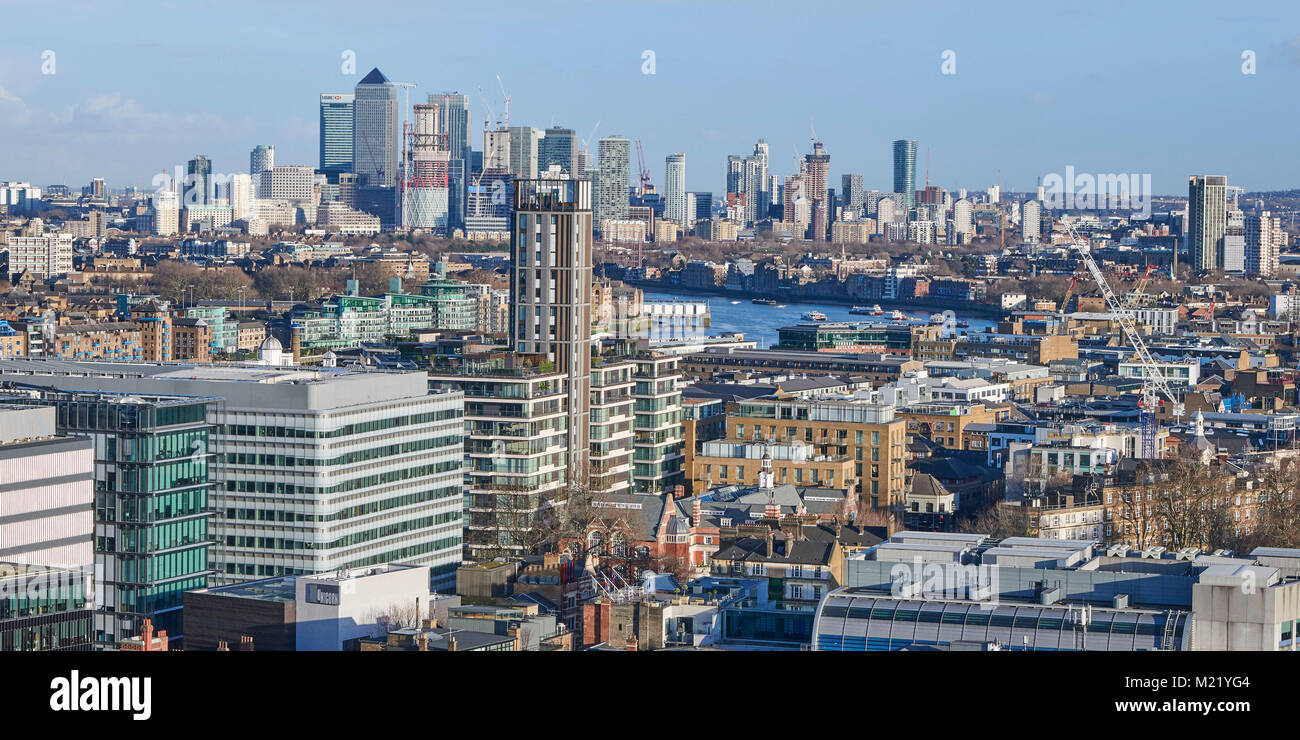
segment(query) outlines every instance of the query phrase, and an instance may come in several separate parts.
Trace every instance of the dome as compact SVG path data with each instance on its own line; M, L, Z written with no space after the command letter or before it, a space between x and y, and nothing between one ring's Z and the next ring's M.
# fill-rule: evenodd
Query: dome
M273 336L268 336L260 346L260 350L283 350L281 343Z

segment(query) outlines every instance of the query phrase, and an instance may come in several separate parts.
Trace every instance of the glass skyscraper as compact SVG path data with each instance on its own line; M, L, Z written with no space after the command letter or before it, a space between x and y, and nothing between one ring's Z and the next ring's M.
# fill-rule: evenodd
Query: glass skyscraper
M353 145L354 171L365 185L381 187L396 187L399 145L399 113L396 87L375 67L355 86L354 103Z
M354 162L353 151L355 94L333 94L327 93L320 96L320 159L319 170L326 175L330 184L337 184L339 173L353 171Z
M895 140L893 144L893 173L894 185L893 192L903 196L902 201L906 208L910 210L915 204L915 175L917 142L913 140Z

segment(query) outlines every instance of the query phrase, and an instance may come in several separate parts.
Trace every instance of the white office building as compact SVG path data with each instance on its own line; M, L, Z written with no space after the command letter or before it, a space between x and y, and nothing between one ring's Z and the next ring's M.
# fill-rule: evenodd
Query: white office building
M434 589L452 589L461 554L462 527L463 397L459 392L429 393L425 372L356 372L340 368L310 370L298 367L145 363L73 362L25 358L0 361L0 378L66 389L218 397L224 401L208 420L216 424L212 447L220 463L212 507L216 512L211 528L216 540L211 551L214 585L281 575L305 575L398 562L432 566Z
M689 214L686 193L686 156L682 151L666 156L665 197L665 218L685 226L689 227L693 221Z

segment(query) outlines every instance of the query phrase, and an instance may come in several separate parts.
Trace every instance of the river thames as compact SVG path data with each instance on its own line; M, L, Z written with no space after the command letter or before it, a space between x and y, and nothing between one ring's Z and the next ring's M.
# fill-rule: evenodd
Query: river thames
M710 326L701 333L714 335L729 332L743 332L747 339L756 340L759 348L766 348L777 341L777 329L800 323L810 323L801 316L808 311L821 311L831 322L883 322L887 318L850 314L850 306L835 304L788 302L772 305L753 304L749 299L738 299L713 296L691 296L646 292L643 297L648 301L707 301L710 309ZM943 311L919 305L908 309L900 309L909 319L927 323L932 314ZM969 327L958 332L980 332L995 325L994 321L965 317L957 310L957 319L967 319Z

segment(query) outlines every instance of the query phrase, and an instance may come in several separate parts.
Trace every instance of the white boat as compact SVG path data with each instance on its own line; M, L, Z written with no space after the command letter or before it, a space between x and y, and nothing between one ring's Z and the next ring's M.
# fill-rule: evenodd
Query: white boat
M814 310L805 313L801 316L805 320L819 322L827 320L827 316L823 313L819 311Z
M733 305L737 305L741 303L742 302L738 300L734 300L730 302L732 306Z
M940 313L935 313L930 316L929 323L932 325L943 325L946 320L944 314Z
M907 320L907 316L899 310L895 309L888 314L888 318L892 321L903 321Z
M875 316L883 316L884 312L878 304L874 304L870 310L870 315Z

